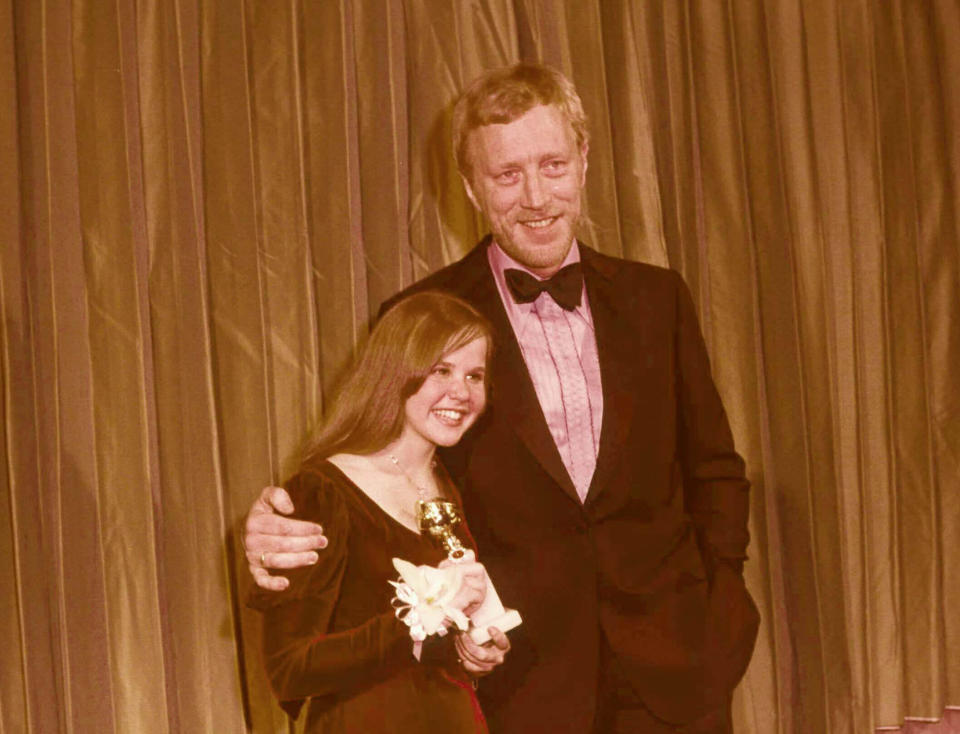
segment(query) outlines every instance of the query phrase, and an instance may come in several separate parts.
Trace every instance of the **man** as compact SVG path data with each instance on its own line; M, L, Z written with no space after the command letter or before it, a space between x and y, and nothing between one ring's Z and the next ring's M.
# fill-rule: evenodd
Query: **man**
M453 117L454 153L470 199L485 216L493 233L465 257L407 290L442 289L467 300L491 320L498 336L491 378L492 400L487 414L443 460L462 487L465 509L485 564L505 604L520 610L525 623L511 633L512 650L508 662L478 684L483 706L494 732L730 732L730 696L751 655L759 618L741 578L747 543L748 486L711 373L692 302L681 278L669 270L602 256L574 239L587 167L588 133L581 103L568 79L544 66L519 65L483 75L459 99ZM281 492L269 487L248 515L246 545L252 571L261 585L280 584L263 569L303 562L318 542L319 529L274 515L270 505L287 514L291 507Z

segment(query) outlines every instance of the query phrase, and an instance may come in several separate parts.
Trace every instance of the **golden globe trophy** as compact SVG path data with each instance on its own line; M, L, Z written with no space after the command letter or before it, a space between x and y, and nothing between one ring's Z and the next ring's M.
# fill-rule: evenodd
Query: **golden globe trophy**
M467 551L452 529L463 521L458 508L453 502L440 499L431 500L421 500L417 502L417 518L420 531L434 538L447 553L449 559L455 562L463 559Z
M473 555L462 543L455 533L454 528L463 521L460 512L454 503L441 499L419 500L417 506L418 525L422 533L434 538L447 553L449 559L454 563L462 561ZM483 644L491 639L487 629L492 626L505 633L521 624L522 620L517 610L505 609L488 574L486 594L481 606L470 615L471 627L468 633L476 644Z

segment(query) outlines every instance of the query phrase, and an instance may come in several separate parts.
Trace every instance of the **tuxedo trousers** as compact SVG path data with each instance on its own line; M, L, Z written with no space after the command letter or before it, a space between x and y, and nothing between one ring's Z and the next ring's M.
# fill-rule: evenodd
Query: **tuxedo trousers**
M732 734L731 704L729 700L721 707L711 711L694 721L679 725L663 721L652 714L646 707L631 686L605 637L601 635L600 674L597 713L593 734Z

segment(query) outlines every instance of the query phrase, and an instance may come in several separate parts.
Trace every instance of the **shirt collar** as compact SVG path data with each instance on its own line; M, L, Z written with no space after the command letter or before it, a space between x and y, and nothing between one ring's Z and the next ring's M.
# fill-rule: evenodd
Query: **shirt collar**
M505 270L515 268L523 271L540 280L544 279L506 253L495 240L491 240L487 253L488 259L496 284L507 313L518 339L522 336L526 317L533 313L534 302L526 303L516 303L513 299L506 282ZM592 331L593 323L584 285L584 290L580 304L574 311L587 325ZM581 261L578 242L575 239L560 268Z

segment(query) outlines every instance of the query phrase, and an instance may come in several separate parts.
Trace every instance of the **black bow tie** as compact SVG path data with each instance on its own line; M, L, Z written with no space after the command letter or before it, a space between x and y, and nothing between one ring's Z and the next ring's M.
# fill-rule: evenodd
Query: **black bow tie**
M544 291L548 292L557 304L566 310L571 311L580 305L582 292L583 278L580 263L576 262L563 268L547 280L539 280L524 271L516 269L505 269L505 278L516 303L528 303L533 301Z

